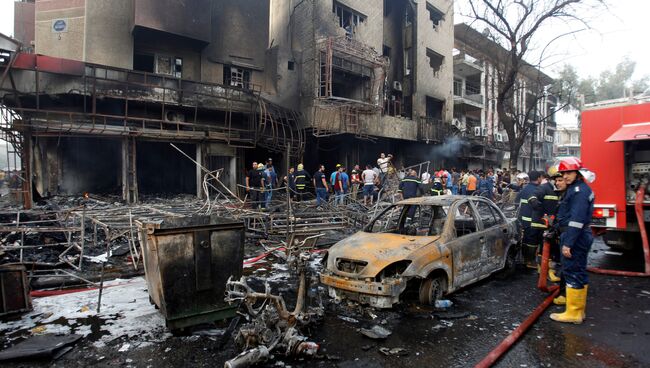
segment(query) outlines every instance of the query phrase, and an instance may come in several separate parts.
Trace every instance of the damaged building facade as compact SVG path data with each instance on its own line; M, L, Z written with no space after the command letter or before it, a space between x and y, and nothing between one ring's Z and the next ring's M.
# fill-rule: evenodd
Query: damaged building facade
M16 45L2 67L1 99L16 140L23 157L25 191L41 196L95 192L121 194L124 200L136 203L139 194L184 193L201 195L202 166L209 170L224 168L221 181L235 191L251 161L273 158L281 170L288 151L292 163L303 161L311 172L322 162L330 169L338 162L348 165L374 162L380 150L393 153L401 164L431 160L431 147L444 140L452 121L453 31L452 2L446 0L414 1L350 0L304 1L202 0L189 2L138 0L95 1L59 0L16 2Z
M38 1L33 4L35 14L34 53L19 53L19 46L10 51L2 70L2 103L13 115L8 123L17 133L15 145L22 148L24 187L32 188L35 195L98 193L120 194L127 202L137 202L139 194L168 193L202 194L202 171L197 163L209 170L224 168L221 181L234 191L248 161L270 157L282 158L288 151L294 158L303 154L305 141L298 111L285 108L265 98L266 78L265 69L268 29L257 25L257 19L268 19L269 8L257 8L250 2L194 1L186 4L173 1L120 0L116 1ZM231 38L229 30L238 28L256 30L238 33ZM223 15L227 3L238 4ZM15 23L24 27L24 20Z
M269 50L277 67L277 95L283 104L292 101L291 107L302 112L308 139L305 158L306 167L315 167L318 160L330 168L339 163L346 165L374 163L379 152L394 153L396 158L395 166L434 159L431 154L431 146L444 140L452 115L452 74L453 18L452 1L442 0L419 1L403 0L343 0L305 1L271 0L271 46Z
M469 168L508 167L510 155L508 141L509 137L499 119L496 106L499 78L495 62L507 58L507 51L491 40L489 36L476 30L465 24L457 24L454 31L455 43L453 52L454 66L453 96L454 108L452 125L461 135L466 143L461 155L468 163ZM534 66L526 64L519 76L515 94L515 105L519 115L528 116L529 122L535 121L536 125L533 133L526 140L520 152L519 161L511 166L524 170L544 169L554 158L553 144L556 127L555 117L556 99L549 92L548 87L553 83L553 79ZM533 153L533 159L531 164L531 148Z

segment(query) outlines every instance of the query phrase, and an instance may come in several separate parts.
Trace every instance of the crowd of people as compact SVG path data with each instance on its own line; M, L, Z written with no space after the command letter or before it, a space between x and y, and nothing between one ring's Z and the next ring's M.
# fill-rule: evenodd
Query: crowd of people
M309 191L315 195L317 207L328 201L331 195L336 206L346 204L346 199L359 200L366 205L371 205L378 200L388 177L392 175L399 180L399 191L404 199L425 195L459 194L464 195L480 195L494 200L496 196L502 196L504 192L515 193L521 189L527 180L526 174L518 171L511 172L507 169L461 170L440 168L436 170L423 170L419 172L413 169L397 170L393 164L393 155L381 153L375 163L368 163L364 166L356 165L350 170L342 164L335 165L334 170L327 175L325 165L320 165L313 174L307 171L302 163L290 168L287 175L281 178L277 173L270 158L264 163L253 162L252 166L246 176L246 190L248 197L254 208L268 208L273 197L273 192L279 188L281 184L289 187L292 199L296 201L304 201Z

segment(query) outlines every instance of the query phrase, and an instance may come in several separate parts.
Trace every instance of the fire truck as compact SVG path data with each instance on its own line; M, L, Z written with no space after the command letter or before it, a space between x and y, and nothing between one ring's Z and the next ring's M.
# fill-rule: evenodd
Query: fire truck
M610 247L623 250L629 250L641 245L640 230L642 223L647 228L650 217L650 211L642 208L650 203L650 188L641 192L640 189L647 187L650 176L650 97L606 101L587 105L581 114L581 158L585 166L597 174L597 179L590 185L596 196L592 224L593 230L597 233L603 233L605 243ZM640 218L637 213L642 214L643 222L639 222Z

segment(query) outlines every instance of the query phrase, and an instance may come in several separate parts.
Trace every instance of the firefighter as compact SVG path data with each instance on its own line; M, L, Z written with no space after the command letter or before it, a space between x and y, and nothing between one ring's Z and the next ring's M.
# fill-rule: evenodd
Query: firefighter
M297 167L297 171L295 174L295 183L297 194L297 201L301 201L304 200L304 196L306 192L307 183L311 180L311 176L308 172L304 170L304 165L300 163Z
M537 171L532 171L528 173L529 183L518 193L516 202L520 203L519 214L519 220L523 231L522 244L522 255L527 267L535 269L537 268L536 260L537 250L542 241L543 233L547 226L543 221L541 211L535 210L529 201L534 200L540 183L540 173Z
M560 230L561 260L562 268L566 284L566 308L564 313L552 313L549 317L555 321L580 324L584 320L588 287L587 259L593 240L589 226L593 212L594 195L589 186L585 183L581 170L583 166L580 160L573 157L568 157L559 162L558 171L562 173L567 186L566 192L559 206L557 218L557 225Z
M440 178L435 178L431 190L431 195L434 196L438 196L443 194L444 192L444 188L443 186Z
M403 199L418 197L422 194L422 183L418 178L416 170L410 170L408 174L400 183L398 192L402 193Z
M535 212L542 215L543 219L542 224L545 226L539 228L543 231L547 230L555 217L559 202L559 197L553 184L550 180L551 175L557 175L557 166L552 166L548 171L548 173L540 173L542 180L533 197L529 198L528 202ZM557 282L561 279L556 275L554 270L550 267L549 272L549 279L553 282ZM537 259L540 259L543 242L538 245L537 255ZM552 241L552 245L556 244L556 242ZM555 261L560 261L556 259Z

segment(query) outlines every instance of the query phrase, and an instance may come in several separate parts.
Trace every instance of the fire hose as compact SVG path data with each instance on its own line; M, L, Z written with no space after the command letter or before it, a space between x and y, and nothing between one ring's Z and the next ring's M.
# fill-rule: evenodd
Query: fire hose
M548 240L544 238L541 266L537 285L540 290L544 292L550 293L539 306L537 306L529 316L514 330L495 348L474 367L479 368L486 368L491 366L504 354L509 350L512 346L534 323L539 317L552 303L554 298L559 294L560 290L559 285L553 285L549 287L547 281L549 268L550 248L550 244Z
M541 291L551 293L547 297L521 324L481 361L475 366L479 368L489 367L497 361L526 331L551 304L553 300L560 292L559 286L555 285L549 287L547 284L549 266L550 244L545 238L543 246L542 259L540 272L538 280L538 287ZM643 210L645 191L645 185L641 185L636 192L635 211L641 235L644 255L645 267L645 272L636 272L628 271L610 270L593 267L587 268L591 272L602 274L620 276L629 276L646 277L650 276L650 247L644 220L644 215Z
M644 218L644 213L643 209L645 192L646 187L642 183L639 187L636 193L635 206L635 211L640 231L644 256L645 267L643 272L624 271L603 269L595 267L589 267L588 271L595 273L608 275L623 276L648 277L650 276L650 248Z

